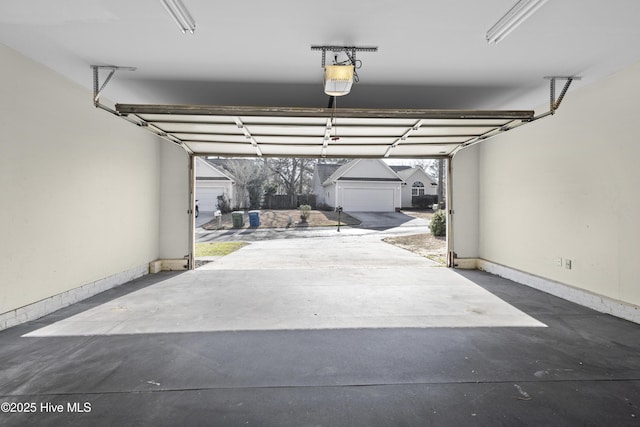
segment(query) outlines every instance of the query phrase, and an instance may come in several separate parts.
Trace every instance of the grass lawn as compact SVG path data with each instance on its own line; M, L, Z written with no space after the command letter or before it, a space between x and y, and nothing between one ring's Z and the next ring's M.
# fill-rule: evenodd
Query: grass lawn
M389 237L382 240L386 242L410 251L425 257L442 265L446 265L446 237L442 236L434 236L430 233L424 233L420 234L404 236ZM404 214L417 218L421 218L431 220L434 214L432 210L403 210Z
M424 233L415 235L392 237L384 238L383 241L394 245L430 259L442 265L446 265L446 237L433 236L431 233Z
M236 251L249 244L250 243L244 242L216 242L212 243L196 243L195 248L195 257L212 256L224 256Z

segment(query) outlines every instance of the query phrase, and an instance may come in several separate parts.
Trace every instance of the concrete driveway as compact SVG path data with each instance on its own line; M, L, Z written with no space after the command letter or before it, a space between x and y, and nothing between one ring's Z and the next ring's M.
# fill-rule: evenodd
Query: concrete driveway
M429 222L428 220L413 217L400 212L349 212L347 213L361 222L359 227L364 228L381 230L405 226L428 226Z
M545 327L541 323L501 300L466 278L427 259L383 242L375 235L350 235L325 238L259 241L195 270L133 293L33 332L29 336L105 335L122 334L266 330L277 330L454 327Z
M214 219L214 212L210 211L200 211L198 216L195 220L195 227L198 228L209 222Z

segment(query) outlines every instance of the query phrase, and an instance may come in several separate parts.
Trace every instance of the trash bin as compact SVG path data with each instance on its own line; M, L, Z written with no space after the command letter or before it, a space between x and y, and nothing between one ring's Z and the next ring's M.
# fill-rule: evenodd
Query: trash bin
M244 224L244 211L235 211L233 212L232 213L232 217L233 227L242 227Z
M248 212L249 218L249 223L250 227L259 227L260 225L260 217L259 215L260 211L258 210L253 210Z

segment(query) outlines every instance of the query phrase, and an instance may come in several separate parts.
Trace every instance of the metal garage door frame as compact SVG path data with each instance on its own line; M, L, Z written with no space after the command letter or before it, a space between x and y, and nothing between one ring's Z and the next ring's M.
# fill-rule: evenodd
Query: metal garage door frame
M521 125L533 119L535 112L528 110L488 111L454 110L410 110L406 109L382 110L273 107L260 107L116 104L117 114L157 134L161 137L182 147L189 155L192 168L194 156L219 155L233 157L395 158L418 158L449 159L461 149ZM447 266L455 266L451 236L453 232L450 209L447 216ZM193 269L195 257L195 219L191 208L191 218L189 266ZM192 170L191 207L195 202L195 176ZM452 201L449 184L447 201Z
M407 158L451 159L457 151L534 120L533 110L497 110L479 111L469 110L377 109L358 109L273 107L116 104L116 113L134 123L185 149L192 160L194 156L219 155L232 157ZM453 211L448 209L447 266L455 265L451 237L453 231L451 216ZM191 251L188 265L193 269L195 248L195 222L191 213ZM192 170L191 207L195 202L195 177ZM452 201L449 184L447 201ZM451 179L450 169L447 176Z

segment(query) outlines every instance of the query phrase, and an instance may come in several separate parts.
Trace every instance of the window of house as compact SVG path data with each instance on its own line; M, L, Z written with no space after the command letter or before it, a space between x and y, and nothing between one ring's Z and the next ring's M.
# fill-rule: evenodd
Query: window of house
M425 190L424 185L421 181L417 181L413 183L412 188L412 196L421 196L425 194Z

